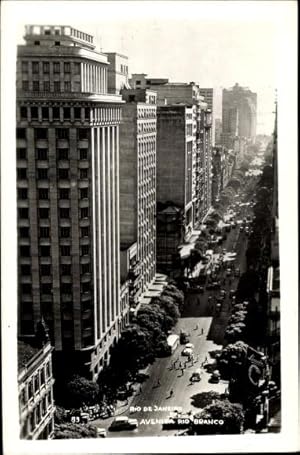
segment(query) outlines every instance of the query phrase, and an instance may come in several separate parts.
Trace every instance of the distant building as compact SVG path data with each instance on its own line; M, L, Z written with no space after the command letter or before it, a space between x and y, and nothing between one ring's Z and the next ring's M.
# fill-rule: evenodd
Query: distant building
M139 281L135 281L134 294L130 293L131 301L144 293L155 276L156 270L156 145L157 123L156 92L145 89L136 90L132 89L122 89L121 94L126 103L122 110L122 122L120 128L120 238L122 251L126 251L131 245L136 244L136 251L134 266L130 263L130 270L134 275L138 269Z
M68 26L42 26L28 25L25 31L25 44L18 46L17 77L17 158L18 228L19 334L23 337L31 337L41 316L46 320L55 350L55 361L61 361L64 368L58 368L59 373L75 367L82 374L95 380L102 369L109 361L112 346L118 340L122 323L120 304L119 249L119 127L123 102L120 95L108 93L108 56L95 50L92 36ZM109 53L112 62L119 62L119 57ZM126 69L120 77L126 80ZM126 66L126 57L122 64Z
M221 140L222 138L222 123L221 119L215 119L215 145L218 146L222 144Z
M106 53L109 64L107 72L108 82L108 93L119 94L122 89L126 88L130 88L128 80L128 57L114 52Z
M19 402L20 422L20 438L29 440L48 439L52 439L54 432L54 418L55 408L53 398L53 387L54 381L52 373L52 354L53 349L49 342L40 349L33 347L19 340L18 345L18 384Z
M255 140L256 132L257 112L257 94L248 89L235 84L235 86L229 89L223 89L222 110L222 144L228 148L233 148L233 141L236 136L243 137L248 140L253 141Z
M193 210L193 227L199 226L208 212L211 205L211 165L212 129L212 112L201 93L201 89L198 84L193 82L187 83L171 83L168 79L160 78L153 78L145 77L148 75L143 74L133 74L129 82L134 89L141 89L146 86L157 92L157 100L158 106L174 105L185 105L189 107L193 107L193 120L192 131L190 134L192 141L191 148L192 146L192 188ZM208 99L211 106L213 107L213 89L203 89Z

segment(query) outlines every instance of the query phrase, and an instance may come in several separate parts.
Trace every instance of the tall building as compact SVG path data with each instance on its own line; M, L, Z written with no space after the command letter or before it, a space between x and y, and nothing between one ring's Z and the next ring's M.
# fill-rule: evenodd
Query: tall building
M222 131L222 124L221 119L216 118L214 122L215 124L215 145L217 146L221 145Z
M229 148L233 148L233 141L235 136L243 137L252 141L255 139L256 133L256 126L257 94L251 91L250 89L240 86L236 83L231 89L223 89L222 110L222 127L223 145Z
M159 106L182 104L193 108L193 123L191 136L192 144L192 178L193 220L193 227L200 225L208 212L211 205L211 160L212 138L212 112L204 98L204 93L207 97L211 107L213 107L213 89L204 89L202 95L200 86L194 82L186 83L171 83L168 79L160 78L150 78L145 74L133 74L129 81L131 86L136 89L149 88L157 92L157 102ZM170 136L170 144L174 140ZM158 147L159 145L159 135L158 137ZM165 142L169 139L164 138ZM183 155L186 153L182 150Z
M81 373L94 379L109 360L111 347L119 337L124 309L120 308L119 245L119 131L122 101L121 96L107 93L109 57L96 51L92 36L68 26L42 26L28 25L25 32L25 44L18 46L17 69L17 176L18 198L18 249L19 334L24 338L33 336L38 321L43 317L49 327L56 362L63 361L64 369L76 367Z
M156 270L156 137L157 118L156 107L156 93L147 89L142 90L124 89L120 92L126 102L122 109L122 122L120 128L120 227L121 252L126 251L136 243L135 255L129 254L128 271L137 275L138 281L130 297L136 301L138 297L144 293L155 276ZM130 260L134 257L134 261Z
M207 105L207 109L211 112L211 123L212 121L211 130L211 146L215 145L215 131L214 112L215 112L214 105L214 89L212 88L204 88L200 87L199 91L200 95L204 97L204 101Z

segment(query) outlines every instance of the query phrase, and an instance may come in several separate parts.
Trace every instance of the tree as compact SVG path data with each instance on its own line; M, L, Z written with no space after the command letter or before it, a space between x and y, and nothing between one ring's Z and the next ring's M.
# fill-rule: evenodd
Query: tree
M228 325L225 331L225 336L228 341L233 342L239 340L243 338L243 333L246 327L245 323L241 322L238 322Z
M238 434L242 432L245 417L243 409L241 405L236 403L232 403L228 400L216 400L215 402L205 407L199 414L195 415L195 418L199 420L214 419L225 422L223 425L212 425L194 424L193 429L199 434L203 434L203 430L206 434L208 432L212 434L220 433L223 434Z
M200 408L202 409L211 404L216 400L221 400L221 394L215 391L210 391L206 392L201 392L191 397L192 401L193 402L191 404L195 407Z
M241 186L241 182L238 178L234 177L230 179L227 185L227 189L228 187L232 187L236 192Z
M89 405L93 405L98 401L99 397L99 388L98 384L85 378L75 374L67 384L66 383L65 390L64 400L68 406L74 408L78 408L84 404Z
M54 439L71 439L92 438L97 438L97 428L93 425L66 423L55 425Z
M247 344L240 340L233 343L231 343L221 350L217 360L221 375L225 378L231 377L232 375L238 374L241 370L241 366L245 363L247 355L248 348Z

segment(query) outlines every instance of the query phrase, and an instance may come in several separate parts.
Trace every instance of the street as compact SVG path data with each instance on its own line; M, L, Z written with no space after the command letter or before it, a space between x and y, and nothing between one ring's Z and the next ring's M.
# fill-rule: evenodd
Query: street
M220 380L216 385L209 382L210 374L203 367L203 362L213 360L210 356L211 352L222 348L224 341L224 334L230 314L230 300L228 295L230 289L236 289L239 278L231 276L222 287L227 293L220 314L216 313L214 304L208 300L209 296L218 296L221 290L206 290L201 294L186 294L185 299L185 306L180 318L173 332L179 335L181 330L189 333L189 340L194 346L194 352L197 362L189 362L183 370L179 368L179 361L183 365L187 358L181 355L184 346L179 345L170 357L157 359L148 371L150 376L141 386L137 386L135 393L128 404L119 407L115 415L125 415L137 419L139 424L136 430L131 431L107 432L108 437L141 436L159 435L164 436L174 434L179 430L162 430L162 423L155 420L166 419L175 408L186 412L198 410L192 404L192 397L196 394L213 390L220 393L224 393L228 385L227 381ZM227 239L215 250L215 254L224 249L237 252L234 266L240 268L241 274L246 270L245 255L247 244L247 235L236 226L228 232ZM191 373L199 367L202 371L202 378L200 382L190 383ZM93 422L99 427L108 429L114 417L107 419ZM225 275L225 269L221 269L220 276L221 280ZM173 362L178 359L176 368L172 368ZM169 396L172 389L173 395Z

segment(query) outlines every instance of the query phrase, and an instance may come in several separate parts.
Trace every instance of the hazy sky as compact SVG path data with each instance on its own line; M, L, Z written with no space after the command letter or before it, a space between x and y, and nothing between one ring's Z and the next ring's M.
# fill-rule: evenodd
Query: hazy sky
M229 88L237 82L243 86L247 86L258 94L258 119L257 132L269 133L273 130L275 89L277 85L278 59L278 49L282 32L282 11L280 7L288 2L201 1L187 2L179 1L125 2L121 1L101 2L48 2L42 1L34 2L34 7L23 7L24 2L10 2L19 4L15 17L17 41L21 42L25 23L73 25L81 30L94 35L98 50L119 52L129 56L129 73L142 72L154 77L166 77L175 82L197 82L203 87L213 87L217 90L215 118L221 116L221 88Z

